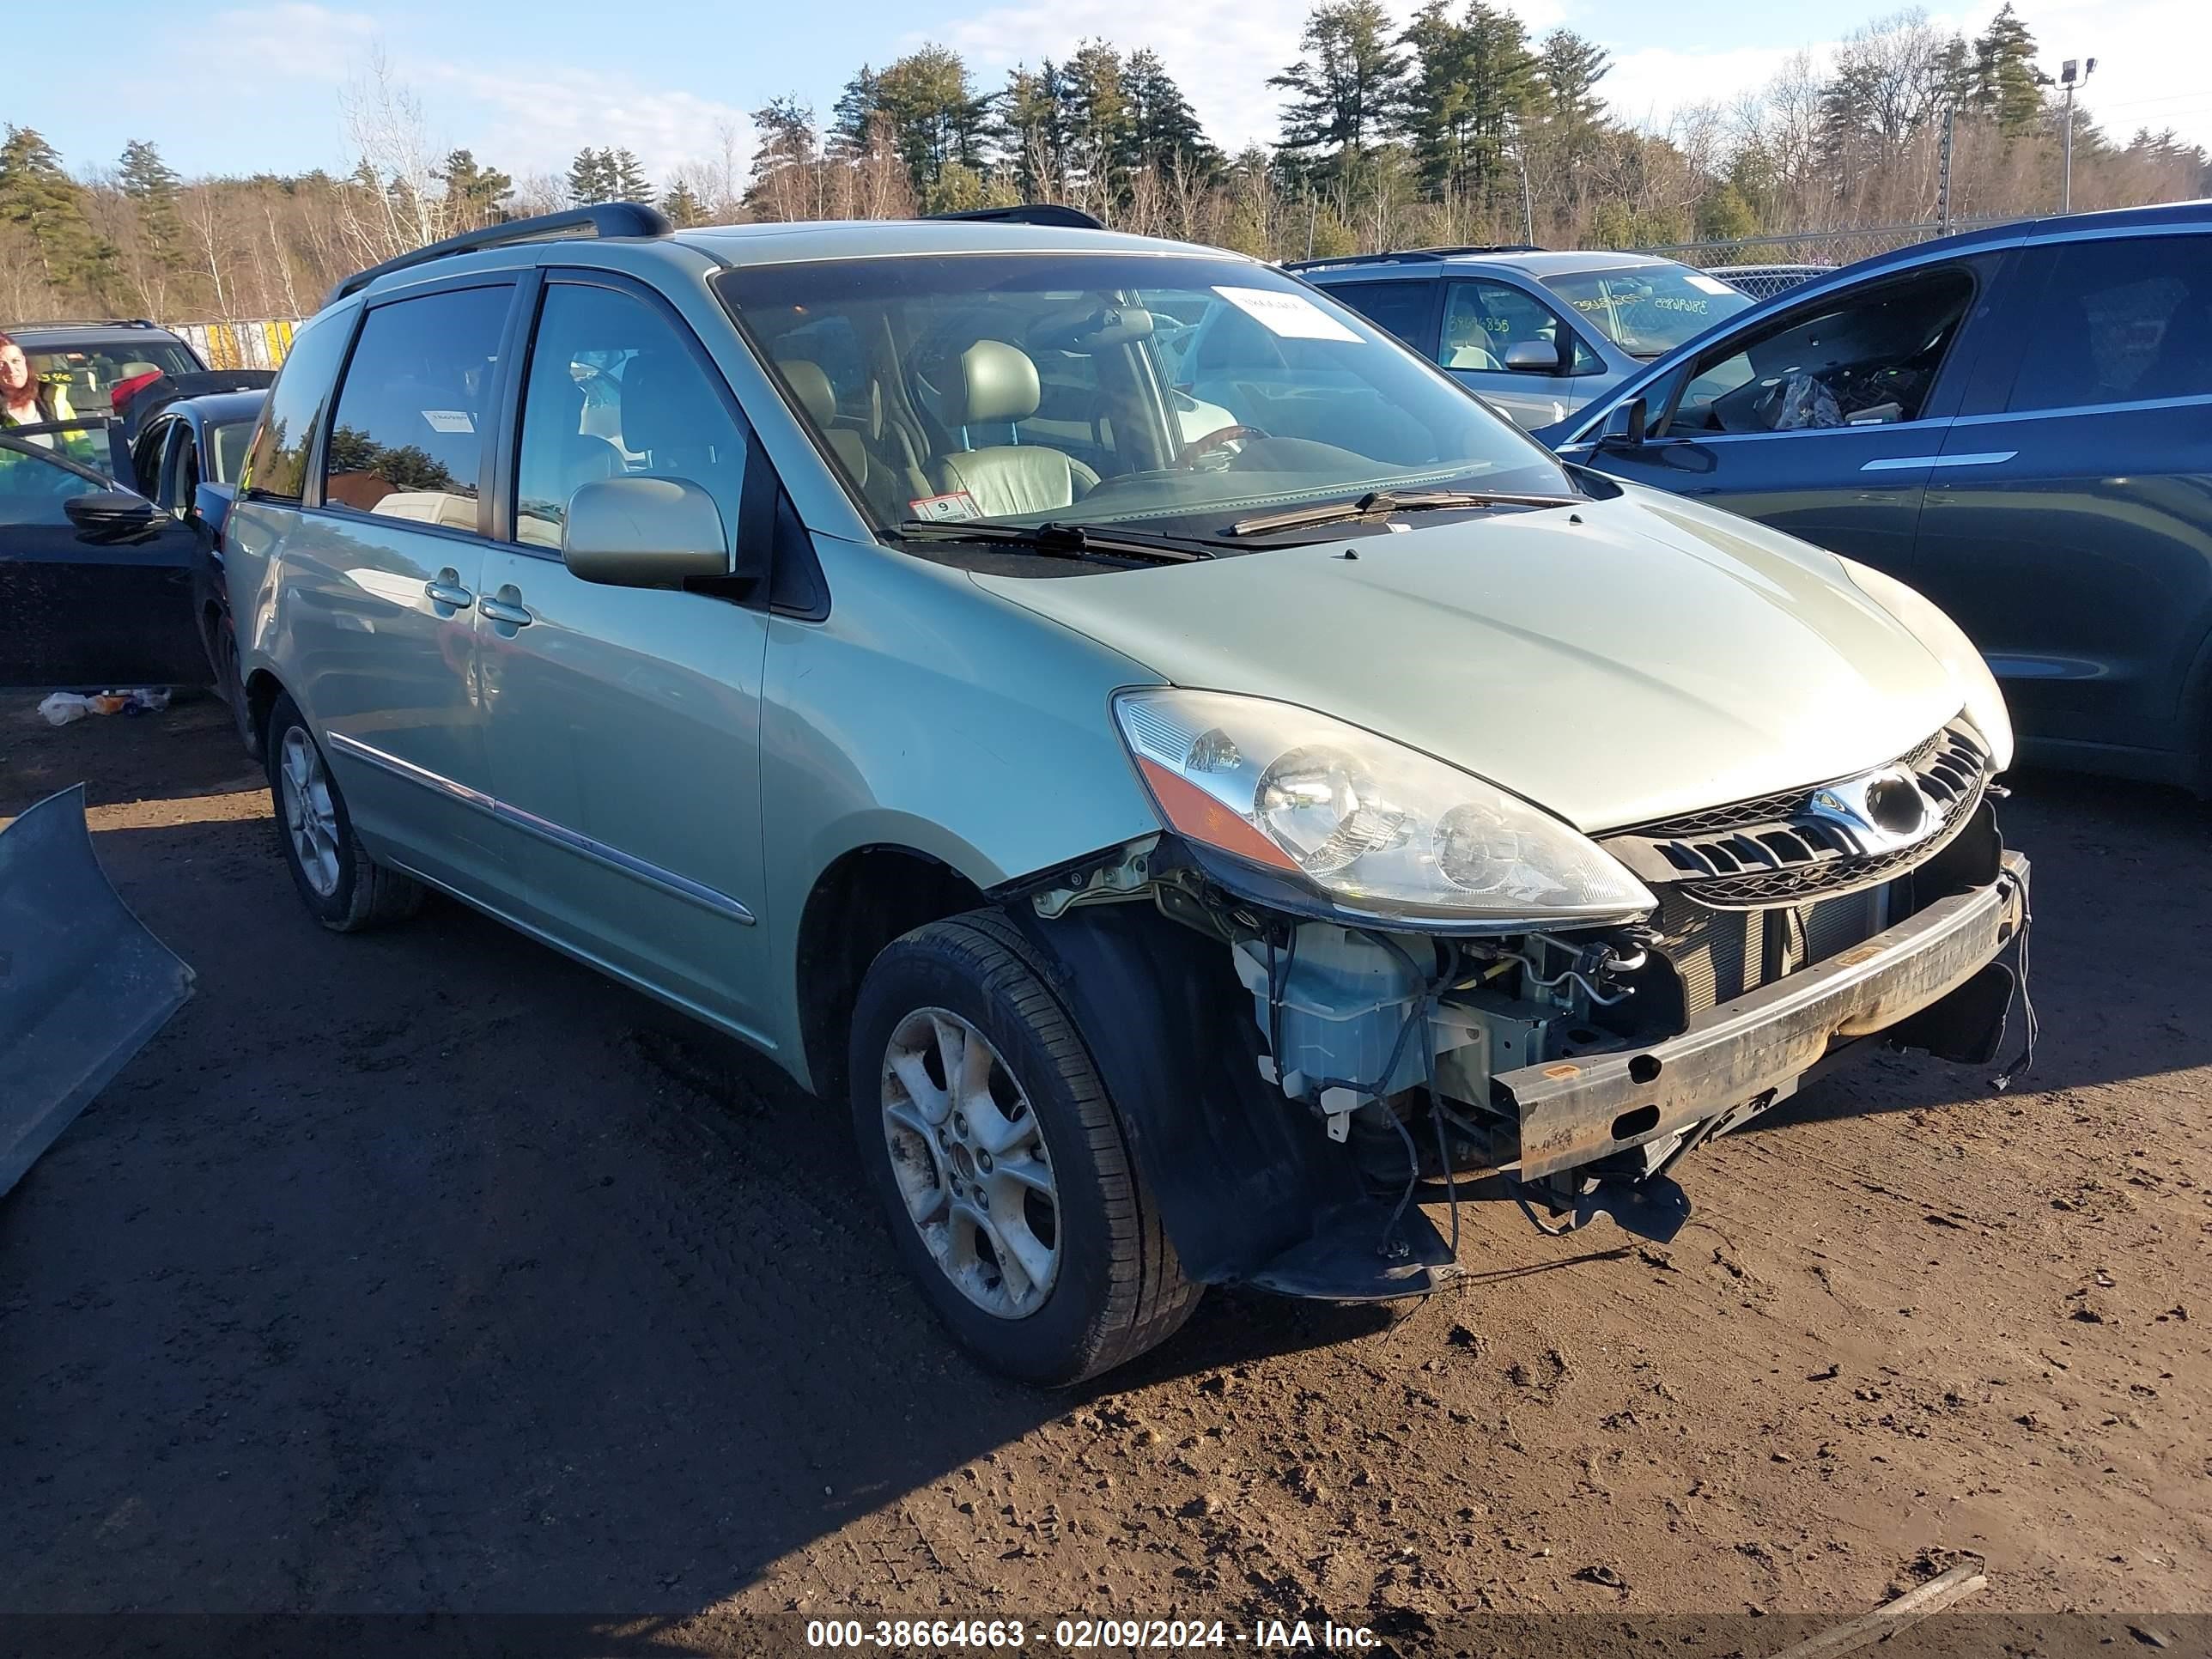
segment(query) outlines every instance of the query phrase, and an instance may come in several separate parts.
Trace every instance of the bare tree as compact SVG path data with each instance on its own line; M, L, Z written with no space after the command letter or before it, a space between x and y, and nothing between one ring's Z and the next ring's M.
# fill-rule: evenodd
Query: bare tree
M447 202L435 170L441 154L430 142L421 102L410 88L396 78L381 46L372 47L365 69L343 92L340 101L349 148L358 159L356 177L362 187L350 202L357 218L355 238L382 259L441 239L447 232Z

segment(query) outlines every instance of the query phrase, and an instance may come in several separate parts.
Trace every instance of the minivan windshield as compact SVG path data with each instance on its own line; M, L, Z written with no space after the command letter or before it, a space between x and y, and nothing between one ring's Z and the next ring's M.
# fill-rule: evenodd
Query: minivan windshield
M1084 525L1212 539L1276 510L1443 490L1564 497L1575 492L1552 455L1359 315L1274 270L1240 260L1173 254L1104 252L920 255L733 268L715 277L716 288L881 531L925 524Z
M1654 359L1698 335L1716 322L1750 307L1751 298L1725 282L1670 262L1547 276L1542 281L1589 324L1633 357Z

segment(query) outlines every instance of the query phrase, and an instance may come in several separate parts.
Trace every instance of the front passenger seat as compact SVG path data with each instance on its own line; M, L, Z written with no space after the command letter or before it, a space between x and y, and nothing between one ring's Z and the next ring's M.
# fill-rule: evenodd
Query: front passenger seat
M866 444L858 432L835 425L839 413L836 394L826 372L816 362L796 357L780 359L777 365L786 382L823 438L856 486L872 499L879 492L874 489Z
M945 494L965 492L985 517L1026 514L1065 508L1099 483L1097 472L1054 448L1013 444L957 450L937 462L937 484ZM963 432L973 424L1017 423L1036 413L1042 392L1036 366L1027 355L1011 344L988 339L975 342L948 368L951 384L940 392L940 410L945 423Z

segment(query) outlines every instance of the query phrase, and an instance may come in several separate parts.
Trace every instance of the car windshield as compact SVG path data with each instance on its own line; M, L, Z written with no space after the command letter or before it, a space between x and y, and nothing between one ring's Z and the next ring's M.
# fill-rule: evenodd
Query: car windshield
M1443 375L1355 313L1275 270L1231 258L1146 253L992 254L890 258L732 269L715 279L720 292L881 530L925 522L1074 523L1212 539L1255 515L1387 492L1450 489L1560 496L1574 493L1554 459Z
M1724 281L1669 263L1554 275L1542 280L1586 321L1632 356L1654 359L1694 337L1716 322L1750 307L1752 299Z
M80 416L111 411L112 389L117 383L155 373L174 374L198 372L200 367L185 348L173 342L137 339L112 343L53 349L26 346L26 355L33 374L48 385L60 386L72 411Z

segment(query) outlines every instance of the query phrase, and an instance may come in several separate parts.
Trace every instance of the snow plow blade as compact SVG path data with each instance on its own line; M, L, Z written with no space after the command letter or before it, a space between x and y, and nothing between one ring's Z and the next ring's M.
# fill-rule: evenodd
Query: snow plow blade
M82 784L34 805L0 833L0 1194L6 1194L86 1106L191 996L194 973L139 921L108 882L93 851Z

